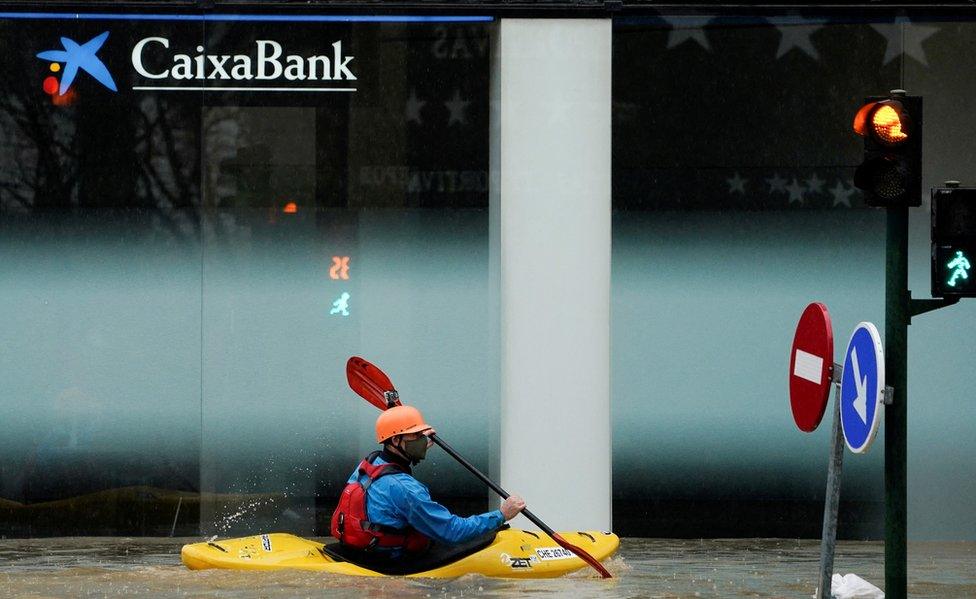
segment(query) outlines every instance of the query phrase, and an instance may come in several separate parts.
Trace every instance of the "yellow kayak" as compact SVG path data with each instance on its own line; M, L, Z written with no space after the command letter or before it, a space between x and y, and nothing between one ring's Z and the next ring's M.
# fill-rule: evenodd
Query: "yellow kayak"
M363 563L358 554L348 555L335 542L327 545L285 533L275 533L183 545L180 557L189 569L216 569L261 570L299 569L358 576L404 575L414 577L451 578L473 573L489 577L514 578L545 578L556 577L588 566L584 561L559 545L544 533L507 528L468 546L435 551L416 562L414 568L385 569L385 573L362 565L355 565L351 560ZM619 544L619 538L613 533L594 531L559 532L565 541L582 549L598 560L603 560L614 554Z

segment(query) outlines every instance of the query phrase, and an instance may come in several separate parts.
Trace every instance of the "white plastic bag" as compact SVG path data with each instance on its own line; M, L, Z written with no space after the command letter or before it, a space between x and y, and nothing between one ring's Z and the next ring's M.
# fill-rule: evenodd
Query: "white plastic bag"
M885 595L882 590L854 574L850 573L845 575L833 574L831 581L831 596L837 599L884 599Z

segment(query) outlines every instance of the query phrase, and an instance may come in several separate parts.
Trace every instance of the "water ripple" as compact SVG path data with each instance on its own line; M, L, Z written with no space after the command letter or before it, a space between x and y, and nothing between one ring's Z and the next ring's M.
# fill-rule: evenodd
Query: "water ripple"
M811 597L818 577L819 545L817 541L773 539L707 540L623 539L619 554L606 563L615 578L603 581L588 569L554 580L500 580L471 575L451 580L348 577L301 571L257 572L225 571L189 571L180 564L179 547L197 539L60 538L0 541L0 585L10 596L31 597L120 597L127 596L178 597L302 597L321 596L377 599L394 595L407 598L438 599L469 597L560 597L636 599L702 597ZM909 547L909 593L912 597L965 598L976 597L976 542L912 543ZM880 587L884 585L883 544L876 542L841 542L838 547L835 572L853 572Z

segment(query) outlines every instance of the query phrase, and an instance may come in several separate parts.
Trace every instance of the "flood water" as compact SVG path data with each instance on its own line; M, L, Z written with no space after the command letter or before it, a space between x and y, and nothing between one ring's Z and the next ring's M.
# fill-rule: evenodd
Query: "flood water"
M38 598L47 597L115 597L126 596L177 597L381 597L392 596L426 598L467 597L618 597L622 598L733 597L812 597L818 575L819 545L818 541L773 539L720 540L623 539L619 553L607 563L615 578L605 581L584 570L560 579L515 581L468 576L452 580L390 578L360 578L296 571L267 572L189 571L180 564L180 545L201 539L117 538L61 538L0 541L0 588L5 596ZM909 547L909 595L913 597L976 598L976 542L952 543L911 543ZM838 546L835 573L854 573L882 588L884 577L882 542L842 542Z

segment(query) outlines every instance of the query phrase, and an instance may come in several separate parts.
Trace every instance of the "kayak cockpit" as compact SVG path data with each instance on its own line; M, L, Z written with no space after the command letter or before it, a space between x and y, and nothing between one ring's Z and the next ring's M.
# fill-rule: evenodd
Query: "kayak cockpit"
M491 545L495 539L497 531L492 531L467 542L449 546L435 544L428 550L419 554L406 554L394 560L379 552L357 550L336 542L328 543L322 547L323 553L336 562L347 562L386 575L402 576L429 571L451 564L471 555Z

